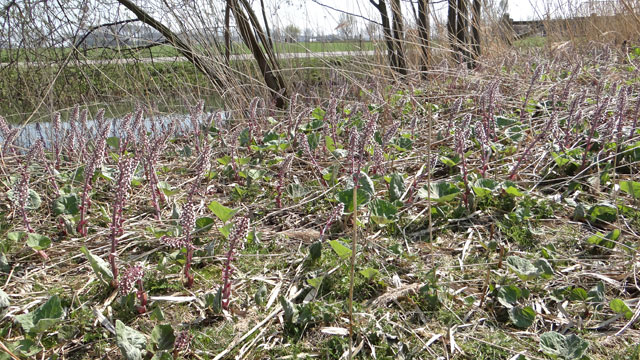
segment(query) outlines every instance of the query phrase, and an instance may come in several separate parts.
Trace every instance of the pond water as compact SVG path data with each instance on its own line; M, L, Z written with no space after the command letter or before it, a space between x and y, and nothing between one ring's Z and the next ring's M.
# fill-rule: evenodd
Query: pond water
M54 137L53 123L50 115L37 117L40 121L23 124L12 124L9 120L9 126L21 129L19 134L14 144L20 147L28 148L40 138L44 143L45 147L49 148ZM99 109L105 108L105 120L111 123L109 137L120 137L123 131L122 126L123 120L126 115L135 111L135 104L121 104L105 107L95 105L81 108L90 111L86 123L90 134L95 135L97 130L95 116ZM174 113L162 112L149 116L145 113L142 124L146 131L166 129L170 123L176 123L176 132L181 133L193 129L188 111L184 105L180 107L173 107ZM61 110L60 138L63 143L65 134L69 133L72 124L68 121L73 109ZM222 121L228 117L227 113L217 111L216 121ZM200 120L205 121L213 112L205 112ZM0 146L5 142L0 132ZM80 129L81 125L79 122L75 124ZM205 110L210 107L205 103ZM169 109L161 109L165 112Z

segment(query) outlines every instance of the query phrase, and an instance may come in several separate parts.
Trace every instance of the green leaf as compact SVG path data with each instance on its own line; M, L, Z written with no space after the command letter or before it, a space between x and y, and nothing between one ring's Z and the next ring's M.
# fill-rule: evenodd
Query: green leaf
M266 305L267 297L267 288L266 284L263 283L258 290L254 296L254 299L257 305L262 306Z
M42 201L40 195L33 190L29 188L28 195L27 203L25 207L25 208L29 210L34 210L40 208Z
M610 304L609 304L612 311L619 314L623 314L628 321L632 318L633 314L632 310L626 305L623 300L617 298L612 300L611 300Z
M205 296L205 303L206 307L212 309L212 312L218 314L222 312L222 287L219 287L217 291L214 293L207 293Z
M317 120L324 120L325 115L326 111L319 107L316 107L316 108L312 110L311 117Z
M109 264L101 258L92 254L86 247L82 247L80 250L87 258L94 272L97 276L99 280L106 284L111 284L113 279L113 275Z
M228 238L230 234L230 231L233 226L233 223L227 223L227 224L220 228L219 229L220 233L226 238Z
M163 321L165 318L164 314L162 310L159 306L156 306L152 311L149 316L151 320L159 321Z
M120 349L123 356L126 360L142 360L146 352L145 348L147 343L146 337L141 333L125 325L120 320L116 320L116 339L117 345Z
M508 311L510 320L516 327L520 328L525 329L531 326L535 319L536 314L534 310L529 306L523 308L517 307L513 307Z
M340 241L336 240L332 240L328 242L332 248L340 258L345 259L349 258L351 255L351 249L342 244Z
M544 333L540 337L540 342L541 350L546 354L554 358L562 358L566 360L574 360L581 359L584 355L589 345L588 342L573 334L565 336L554 331Z
M11 232L7 233L7 239L15 243L19 242L27 233L22 231L18 231L14 232Z
M382 199L374 199L369 207L371 212L371 216L372 220L378 224L384 224L393 222L398 210L394 205L387 201Z
M67 195L63 195L54 200L52 205L52 209L55 216L64 215L75 215L79 213L79 198L77 194L73 193Z
M359 177L358 178L359 188L365 191L370 194L369 195L373 196L375 194L375 190L373 182L369 176L365 173L361 172Z
M509 285L507 286L502 286L498 289L497 298L498 302L507 308L512 308L522 296L522 290L516 286Z
M10 301L9 297L4 291L0 289L0 318L4 317L8 308L10 305Z
M207 231L214 225L215 221L213 218L209 217L201 217L197 219L195 223L196 231L200 232L201 231Z
M592 289L591 288L587 294L587 299L590 303L594 303L599 304L604 302L605 300L605 287L604 283L600 280Z
M59 323L62 319L64 315L60 300L57 296L52 296L48 301L32 312L27 314L17 315L15 318L20 325L21 325L25 332L30 333L38 334Z
M583 301L587 300L588 295L586 291L582 288L578 287L572 288L569 294L569 299L573 301Z
M37 251L47 249L51 244L51 239L46 236L34 233L28 233L27 236L27 240L26 242L28 246Z
M23 356L30 358L35 358L35 355L41 352L42 349L37 343L30 339L23 339L18 342L18 346L14 349L18 352Z
M591 207L587 213L589 221L593 222L614 223L617 219L617 210L614 206L607 204L599 204Z
M106 140L107 145L114 149L119 149L120 145L120 139L117 137L108 137Z
M339 201L345 204L345 212L353 212L353 188L348 189L338 193L337 198ZM369 202L371 198L371 194L360 187L357 190L357 207L359 208L363 205Z
M632 181L623 181L619 183L620 189L628 194L629 194L635 199L640 199L640 182Z
M453 158L446 157L444 156L440 156L440 161L446 166L450 168L454 167L455 166L460 162L460 158L457 156Z
M296 323L298 318L298 311L293 303L287 299L283 296L280 297L280 302L283 309L283 318L285 322L286 323L290 325Z
M160 181L157 185L158 189L163 192L166 196L171 196L179 193L181 191L178 189L174 189L169 183L164 181Z
M535 261L534 265L538 270L539 275L543 278L545 279L549 279L553 277L554 273L553 269L550 263L546 259L542 258Z
M147 348L150 350L173 350L175 340L175 336L174 331L171 325L167 324L168 325L156 325L152 331L151 335L150 340L151 349Z
M472 187L472 189L477 196L482 197L488 196L498 187L498 183L492 179L480 178L475 183Z
M389 196L391 203L401 198L405 190L404 178L399 174L395 173L390 176L389 191Z
M379 274L379 271L376 269L369 267L368 267L358 272L368 280L370 280L372 279Z
M609 232L606 236L599 232L592 236L587 239L588 243L604 247L612 250L615 246L621 233L619 229L614 229L613 231Z
M317 241L313 243L312 243L309 248L309 253L311 257L312 260L316 260L320 258L321 256L322 247L322 243L321 241Z
M309 189L300 184L294 183L292 183L287 185L286 190L287 194L291 196L295 201L295 199L299 199L303 197L309 193Z
M509 256L506 260L507 266L512 270L523 280L529 280L537 278L541 273L539 268L535 266L532 262L526 259L515 256Z
M438 182L436 183L431 183L429 188L427 184L418 191L418 196L424 199L428 198L430 193L431 201L440 202L438 203L448 202L454 200L461 192L456 186L450 183L446 182Z
M317 290L319 290L321 285L324 278L325 277L321 276L319 277L307 279L307 283L313 287Z
M209 210L224 223L225 223L235 215L239 211L227 207L223 205L216 201L212 201L208 206Z

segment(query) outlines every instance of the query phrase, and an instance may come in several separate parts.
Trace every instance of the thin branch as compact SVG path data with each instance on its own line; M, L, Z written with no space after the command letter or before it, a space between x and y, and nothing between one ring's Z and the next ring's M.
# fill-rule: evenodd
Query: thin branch
M374 20L358 14L353 13L333 7L329 5L325 4L322 3L317 0L313 0L311 1L321 6L332 10L335 11L355 17L363 19L378 25L382 26L382 24Z
M96 30L100 29L100 28L113 26L140 21L140 19L126 19L128 20L124 20L108 23L103 24L91 27L75 45L74 43L74 47L78 48L86 39L88 36Z

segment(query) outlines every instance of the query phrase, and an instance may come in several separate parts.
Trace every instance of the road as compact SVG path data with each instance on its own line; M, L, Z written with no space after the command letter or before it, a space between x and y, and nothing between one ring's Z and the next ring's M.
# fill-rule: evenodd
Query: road
M120 59L111 59L87 60L77 61L74 59L70 60L70 65L97 65L120 64L135 63L139 62L148 63L166 63L187 61L186 57L156 57L154 58L142 58L136 59L132 58ZM372 50L370 51L347 51L325 52L290 53L277 54L278 59L313 58L328 58L354 56L373 56L376 52ZM230 60L253 60L252 54L231 55ZM18 66L22 67L37 66L42 66L44 63L34 62L19 62ZM0 69L11 64L9 63L0 63ZM48 65L54 65L60 62L53 62Z

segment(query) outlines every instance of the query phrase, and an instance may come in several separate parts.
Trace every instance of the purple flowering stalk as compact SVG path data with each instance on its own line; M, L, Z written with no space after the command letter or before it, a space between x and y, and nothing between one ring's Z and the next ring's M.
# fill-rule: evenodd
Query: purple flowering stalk
M344 209L344 203L341 202L336 205L328 218L326 223L322 230L320 237L320 241L324 240L325 235L329 229L333 224L336 221L343 215Z
M47 173L49 180L54 191L57 196L60 192L59 187L56 181L54 171L50 165L48 160L44 152L44 146L42 140L38 139L34 144L31 149L33 152L33 157L39 159L43 165Z
M53 148L54 164L54 169L59 169L61 148L59 143L60 139L61 119L61 114L57 111L53 116L53 120L52 122L53 126L53 130L51 136Z
M76 150L77 134L78 134L77 123L79 119L79 107L80 106L76 105L73 110L69 119L69 128L66 132L65 143L64 145L66 153L69 158L73 158L76 156L77 148Z
M542 65L538 65L535 70L530 82L529 87L525 95L525 96L520 112L520 122L524 122L525 112L526 114L526 108L531 94L533 90L534 86L539 79L544 70L544 66Z
M554 110L552 114L546 123L542 131L529 143L511 171L509 176L509 180L513 180L517 174L518 169L531 150L535 145L539 141L548 135L549 132L553 125L556 124L557 116L557 111ZM555 106L555 92L550 99L552 106ZM532 127L531 129L532 133L534 130Z
M231 265L231 263L234 259L234 252L239 242L243 242L248 234L250 223L249 217L242 217L236 221L229 237L229 249L227 253L223 271L222 300L222 308L228 311L230 302L231 288L231 276L233 272Z
M180 352L184 352L188 350L192 338L191 336L187 330L184 330L177 334L174 344L173 357L175 359L177 359Z
M318 180L323 186L327 187L328 185L325 180L322 176L323 176L321 169L316 160L314 155L310 148L307 138L304 133L300 133L297 137L298 143L302 148L303 153L307 155L310 159L312 163L315 173L315 175Z
M407 198L406 202L410 204L413 202L413 195L416 190L418 186L435 168L438 160L437 156L431 157L431 161L422 166L426 166L427 167L426 171L422 171L417 175L406 193L407 194L406 198Z
M462 101L463 103L461 96L454 101L454 102L449 113L449 117L446 134L447 133L448 135L453 127L455 118L462 108Z
M633 116L634 121L633 122L628 135L627 141L630 141L634 136L636 131L637 125L638 117L640 113L640 100L636 100L636 104Z
M282 208L282 195L286 176L290 169L293 157L293 155L288 155L285 159L281 165L278 175L278 182L276 188L277 195L275 200L277 208Z
M132 265L120 276L120 280L117 286L120 296L125 296L132 292L137 286L137 292L136 296L141 304L137 308L138 314L144 314L146 311L146 307L148 300L148 298L143 286L144 268L140 265ZM114 273L114 279L116 278Z
M590 150L593 144L592 142L595 132L604 116L605 112L610 100L607 96L602 102L593 115L592 120L590 126L590 130L586 140L586 143L581 164L579 171L581 171L585 168L587 159L587 154Z
M2 135L4 143L3 146L3 152L9 151L7 150L12 149L15 154L15 149L13 149L13 144L17 138L19 134L20 130L16 128L16 129L11 128L6 121L4 117L0 116L0 135Z
M482 177L484 178L488 167L488 163L491 156L492 151L489 142L489 130L484 126L477 126L476 129L477 132L476 137L477 138L481 148L481 153L482 167L480 172Z
M194 197L199 187L201 181L210 165L211 147L206 144L201 148L203 152L196 167L196 177L188 191L187 200L183 208L180 220L180 224L183 236L181 238L163 237L161 240L168 246L174 248L186 248L187 253L184 270L184 274L186 279L185 287L190 287L193 285L194 277L190 272L191 265L195 248L192 242L191 236L195 226Z
M111 241L111 251L109 255L109 260L114 279L117 279L118 268L116 263L118 238L120 236L125 232L123 227L124 221L123 212L130 188L133 176L138 164L138 160L131 158L121 158L118 164L119 169L119 173L116 190L116 196L113 208L111 229L111 233L110 237Z
M194 143L197 154L201 152L200 147L201 147L200 140L201 133L200 124L200 117L202 116L204 108L204 101L200 100L195 107L192 108L190 112L190 119L193 129L195 137L194 138Z
M258 125L258 107L261 102L264 107L264 100L256 96L251 102L249 106L250 109L249 114L249 127L247 147L249 151L251 148L251 141L255 138L257 144L257 139L260 135L260 129Z
M236 160L237 154L238 142L238 138L241 131L241 128L238 127L235 131L230 131L230 141L228 141L229 146L230 150L230 161L233 171L234 171L235 181L239 181L240 179L238 172L238 168Z
M463 195L463 200L467 208L469 208L469 200L470 190L467 177L468 173L467 171L465 153L467 142L469 138L470 132L470 126L472 115L467 113L463 119L457 126L455 130L455 149L461 160L462 175L465 188L465 191Z
M13 187L14 200L20 213L27 232L32 233L36 232L31 227L26 208L28 199L30 175L29 166L36 154L37 150L37 146L33 146L27 154L24 160L20 175L20 178ZM49 258L43 250L37 250L36 252L43 260L47 260Z
M582 117L582 110L578 110L578 107L584 102L585 94L584 92L574 98L571 103L569 109L569 113L566 122L564 131L564 141L560 145L561 149L565 149L569 148L574 140L574 136L572 136L572 132L576 124Z
M100 125L99 130L99 134L93 150L93 154L85 168L84 175L84 183L82 196L80 206L80 220L77 226L77 232L83 236L86 236L87 232L87 222L86 218L87 212L91 204L89 197L89 193L92 189L91 182L96 170L102 165L104 158L104 153L106 146L106 140L110 125L108 122L102 121L104 116L104 109L102 109L96 114L97 121Z
M615 119L616 146L615 155L612 165L615 165L616 156L620 153L621 145L622 147L623 128L625 117L625 113L627 102L627 94L631 92L631 87L627 86L620 89L616 116ZM613 134L610 135L613 136Z
M159 220L160 218L160 211L159 200L166 203L166 197L158 188L159 179L155 170L155 166L161 153L165 149L168 138L173 132L174 123L172 123L169 128L162 136L156 135L150 139L144 131L141 132L141 143L140 160L143 164L146 177L150 187L152 202L155 212L155 218Z

